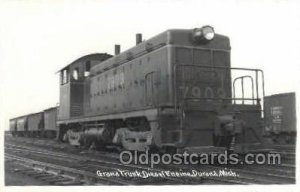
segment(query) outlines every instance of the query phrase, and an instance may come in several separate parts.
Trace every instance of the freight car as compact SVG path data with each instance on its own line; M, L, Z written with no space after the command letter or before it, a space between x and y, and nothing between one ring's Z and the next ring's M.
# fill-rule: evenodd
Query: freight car
M49 108L43 111L44 117L44 129L42 135L42 137L50 138L54 138L56 137L56 133L57 129L56 129L57 111L57 107L51 107L53 108Z
M10 119L10 131L13 136L39 137L54 138L55 138L57 130L56 127L57 107L52 107L40 112L30 114Z
M120 47L116 45L115 56L111 56L107 54L98 54L99 59L96 63L90 59L94 55L88 55L77 60L60 70L60 103L57 122L58 133L57 138L63 141L67 141L74 145L89 146L93 144L100 146L113 145L120 145L126 149L142 151L152 149L158 149L162 151L182 151L209 152L229 150L240 152L261 148L263 126L262 122L261 97L264 97L264 87L263 72L258 69L232 68L230 61L230 45L228 37L215 33L213 27L205 26L201 28L182 30L168 30L144 42L140 33L136 35L136 46L120 54ZM247 83L251 89L246 88Z
M26 115L24 116L23 116L16 118L17 128L17 130L16 135L19 136L27 136L28 124L28 119Z
M57 113L58 107L53 107L33 114L29 114L11 119L10 120L10 131L13 136L18 136L39 137L43 137L52 138L56 137L57 129L56 125L57 117ZM84 76L89 75L89 71L91 67L100 62L104 59L111 57L111 55L107 54L90 54L86 63L86 71L84 72ZM83 57L75 61L77 62L81 62L87 58ZM62 105L71 105L66 103L62 103ZM76 106L72 105L73 108L76 108ZM67 78L63 80L67 80Z
M15 117L14 119L10 119L9 124L10 129L9 129L11 134L14 136L16 135L17 131L17 120Z
M277 94L265 97L264 100L264 106L265 128L265 132L266 136L270 137L275 143L284 144L291 144L296 142L296 98L295 93L285 93L283 94Z
M26 132L26 134L30 137L40 137L44 128L44 116L43 112L39 112L37 113L29 114L27 117L28 124L28 128Z

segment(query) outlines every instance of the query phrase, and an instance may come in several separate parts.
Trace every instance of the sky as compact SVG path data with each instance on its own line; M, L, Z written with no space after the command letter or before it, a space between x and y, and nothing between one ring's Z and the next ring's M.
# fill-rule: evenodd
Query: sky
M8 130L10 118L42 110L56 105L59 100L59 77L56 71L80 57L91 53L102 52L113 54L114 50L114 44L121 44L122 51L135 45L135 33L142 33L145 40L165 30L175 28L190 29L208 25L212 25L217 33L229 36L232 48L231 57L232 66L239 67L258 68L265 71L266 95L287 92L296 92L298 101L297 108L299 117L300 91L300 21L300 3L296 1L281 0L265 1L248 1L220 0L196 1L172 0L157 1L137 0L109 1L103 0L41 1L33 1L1 0L0 6L0 129Z

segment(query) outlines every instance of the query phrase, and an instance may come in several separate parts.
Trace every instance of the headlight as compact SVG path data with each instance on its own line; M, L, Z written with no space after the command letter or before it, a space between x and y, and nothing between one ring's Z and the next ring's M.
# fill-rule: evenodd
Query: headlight
M196 42L205 42L209 41L213 39L215 34L213 27L209 26L203 26L202 28L198 28L194 29L193 34L193 40Z
M203 34L205 38L205 39L210 40L212 40L213 39L215 34L214 29L210 26L205 26L203 27L202 28Z

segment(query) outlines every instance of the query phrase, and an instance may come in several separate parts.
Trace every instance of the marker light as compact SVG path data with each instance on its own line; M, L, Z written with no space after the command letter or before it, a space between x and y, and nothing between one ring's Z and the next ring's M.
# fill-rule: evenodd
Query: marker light
M198 28L194 29L193 34L193 38L195 42L205 42L209 41L213 39L215 34L213 27L209 26L203 26L202 28Z

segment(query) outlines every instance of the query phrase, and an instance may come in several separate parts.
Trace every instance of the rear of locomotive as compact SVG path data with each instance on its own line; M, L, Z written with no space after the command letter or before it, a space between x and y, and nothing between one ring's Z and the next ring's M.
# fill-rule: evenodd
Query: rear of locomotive
M162 141L164 147L172 148L178 151L201 152L221 152L227 150L242 153L252 150L259 150L262 146L262 119L261 100L259 97L264 95L263 86L263 71L256 69L236 68L232 68L230 64L230 44L228 38L221 35L215 34L213 28L206 26L202 28L191 30L172 30L168 32L169 60L169 70L172 78L171 83L173 99L173 107L164 109L160 114L160 122Z

